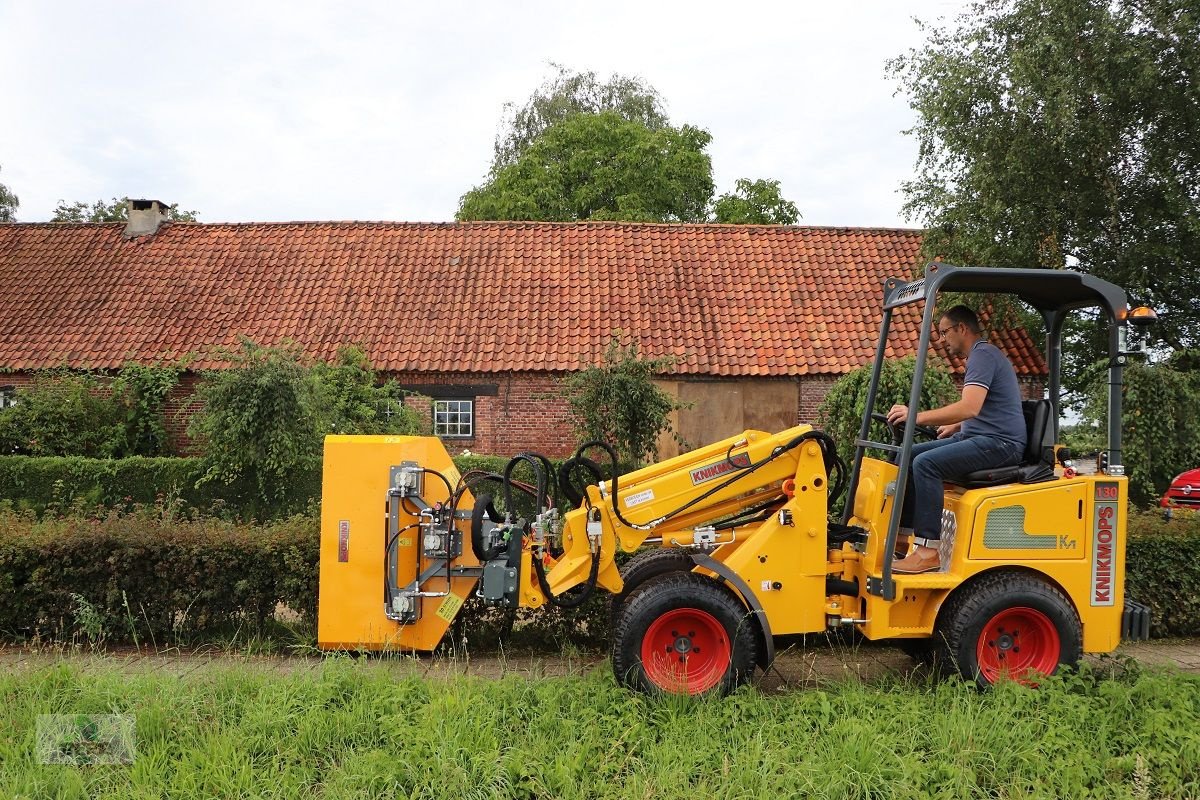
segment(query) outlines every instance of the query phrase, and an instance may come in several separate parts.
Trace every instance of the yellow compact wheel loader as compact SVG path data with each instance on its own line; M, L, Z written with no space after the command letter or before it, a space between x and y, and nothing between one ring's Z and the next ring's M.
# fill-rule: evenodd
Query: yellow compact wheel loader
M318 641L323 649L429 651L437 646L469 596L501 608L577 605L595 590L613 594L612 665L618 682L636 690L691 694L728 692L772 663L775 637L851 626L868 639L892 641L986 686L1004 678L1032 682L1089 653L1110 652L1122 639L1148 636L1148 609L1124 598L1127 481L1121 464L1121 375L1128 353L1127 326L1154 315L1128 312L1125 291L1100 279L1067 271L959 268L934 262L919 281L885 280L883 312L867 404L851 465L843 464L830 437L806 424L775 434L752 430L636 471L605 479L585 445L555 473L547 459L534 453L518 454L502 473L463 479L438 439L431 437L329 436L325 445L320 566ZM918 427L912 419L887 442L869 440L875 405L902 398L878 398L879 377L894 311L909 304L921 308L920 339L908 406L917 408L939 292L1011 294L1041 313L1046 326L1049 399L1024 403L1030 443L1019 466L962 476L944 486L940 571L914 575L894 573L902 497ZM1094 307L1110 322L1108 447L1095 474L1076 474L1056 444L1062 330L1068 312ZM557 488L575 508L561 514L550 499ZM830 506L845 491L841 521L829 521ZM536 477L531 485L513 478L519 464ZM617 569L617 549L637 554Z

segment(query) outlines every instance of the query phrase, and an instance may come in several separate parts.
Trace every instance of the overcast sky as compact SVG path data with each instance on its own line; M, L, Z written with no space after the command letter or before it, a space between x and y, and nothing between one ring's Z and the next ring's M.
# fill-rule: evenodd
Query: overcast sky
M47 221L57 202L130 196L160 199L196 211L203 222L313 220L452 221L460 195L484 179L505 102L522 103L551 73L550 60L576 70L641 76L662 93L672 122L708 129L717 192L729 191L738 177L779 179L785 196L798 204L805 225L913 226L901 216L900 183L912 175L916 143L902 132L914 119L883 64L922 40L913 16L928 21L955 16L964 4L947 0L758 3L542 2L410 3L295 2L107 3L0 0L0 181L20 197L19 221Z

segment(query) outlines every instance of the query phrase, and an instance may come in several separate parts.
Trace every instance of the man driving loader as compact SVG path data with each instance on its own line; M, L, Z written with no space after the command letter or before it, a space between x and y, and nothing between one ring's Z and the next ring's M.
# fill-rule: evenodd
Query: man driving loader
M913 446L912 465L901 518L901 532L909 534L915 546L911 553L893 564L893 572L911 574L928 572L940 568L938 545L941 537L943 481L975 471L1019 464L1025 447L1027 434L1018 382L1012 364L1000 349L984 340L976 313L961 304L946 311L937 321L936 332L951 353L968 358L961 399L940 408L918 411L916 424L938 427L938 439ZM886 414L889 424L902 425L911 414L907 405L896 404Z

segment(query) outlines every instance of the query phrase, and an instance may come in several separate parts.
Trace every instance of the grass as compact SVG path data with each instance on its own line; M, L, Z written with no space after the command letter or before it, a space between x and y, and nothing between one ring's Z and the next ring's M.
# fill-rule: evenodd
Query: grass
M138 673L107 664L83 670L77 658L0 675L0 796L62 798L254 797L275 798L729 798L1200 797L1200 676L1134 668L1115 677L1086 672L1031 690L1009 685L985 694L957 682L927 682L894 678L767 695L750 686L721 701L643 697L617 688L605 668L564 678L430 678L398 672L379 660L329 657L311 671L284 674L243 664L205 668L177 677L158 671ZM36 717L46 714L131 714L136 722L136 757L132 765L69 766L40 764L36 754Z

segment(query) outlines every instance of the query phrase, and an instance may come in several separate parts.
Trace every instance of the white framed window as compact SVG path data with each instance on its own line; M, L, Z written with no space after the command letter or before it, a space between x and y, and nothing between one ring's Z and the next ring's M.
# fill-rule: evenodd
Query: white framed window
M464 438L473 436L473 407L474 401L470 399L434 399L433 404L433 431L435 435L441 437Z
M15 405L17 401L15 387L9 386L2 386L0 389L0 410L6 409Z

